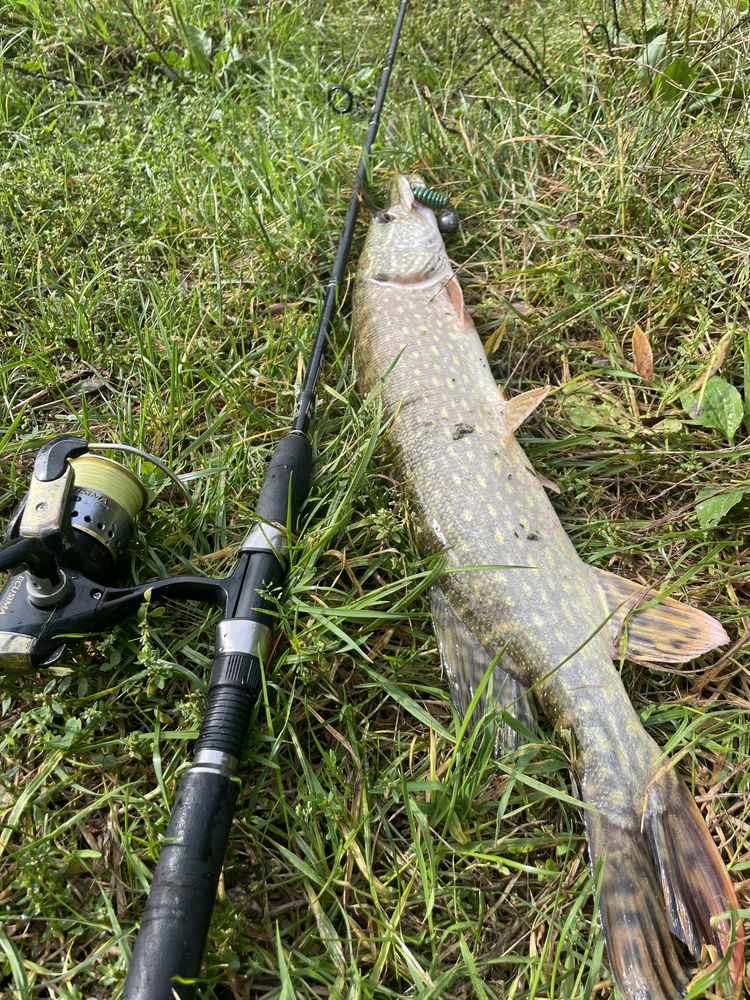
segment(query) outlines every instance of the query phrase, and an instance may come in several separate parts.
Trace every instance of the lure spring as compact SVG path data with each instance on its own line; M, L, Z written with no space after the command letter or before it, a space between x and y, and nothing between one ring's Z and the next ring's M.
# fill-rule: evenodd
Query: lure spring
M421 186L413 186L412 191L415 198L424 205L435 210L445 208L451 199L447 193L433 189Z

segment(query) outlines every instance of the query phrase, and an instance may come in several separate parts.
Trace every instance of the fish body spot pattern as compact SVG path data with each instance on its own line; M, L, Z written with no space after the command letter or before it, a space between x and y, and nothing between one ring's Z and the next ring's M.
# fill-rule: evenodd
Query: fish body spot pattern
M492 659L506 650L516 679L532 689L541 709L560 731L575 734L581 792L589 807L584 815L592 862L603 866L601 913L612 971L626 1000L678 1000L687 981L673 939L680 936L698 959L703 940L723 951L729 947L729 923L711 919L737 903L733 887L690 795L641 725L613 662L607 606L589 568L581 561L508 424L508 405L498 392L481 343L464 305L431 210L414 202L409 181L402 177L392 183L387 226L373 221L360 260L354 298L354 352L359 381L364 393L379 391L386 419L399 414L391 426L400 477L413 510L421 553L443 552L445 571L438 586L458 619ZM740 944L733 944L730 965L737 976L743 962ZM475 679L467 677L463 693L460 674L455 680L463 703Z

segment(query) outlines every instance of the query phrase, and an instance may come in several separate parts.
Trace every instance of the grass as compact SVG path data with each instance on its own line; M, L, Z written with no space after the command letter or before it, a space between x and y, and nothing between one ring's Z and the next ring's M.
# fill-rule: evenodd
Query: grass
M450 249L499 380L514 392L550 381L556 391L520 434L535 467L561 489L553 499L565 529L587 561L669 588L719 615L735 641L728 651L681 670L622 667L626 685L647 728L680 762L747 904L748 580L749 493L748 166L746 5L687 0L641 4L587 0L558 4L464 0L459 4L415 4L407 22L373 170L372 208L391 169L419 166L429 182L452 192L464 225ZM157 498L141 523L129 572L139 582L189 566L200 572L225 572L248 525L270 448L288 428L367 118L335 115L325 105L326 86L343 79L368 106L395 12L394 4L153 0L0 2L0 389L4 404L0 504L7 517L24 493L36 447L61 431L139 444L188 475L195 500L186 508L160 477L144 469ZM245 779L211 931L202 996L222 998L600 998L612 995L578 810L569 792L570 748L542 722L538 740L495 761L491 732L462 727L449 705L424 598L434 567L419 560L374 406L363 406L353 386L346 305L327 358L314 428L317 464L308 524L294 550L272 673L243 764ZM0 850L0 995L72 999L117 995L177 784L201 718L212 640L210 616L194 605L152 610L106 637L75 644L52 671L0 680ZM734 437L692 415L681 394L718 362L743 420ZM704 529L695 510L702 490L740 495L718 524ZM640 377L631 350L637 323L654 351L654 378Z

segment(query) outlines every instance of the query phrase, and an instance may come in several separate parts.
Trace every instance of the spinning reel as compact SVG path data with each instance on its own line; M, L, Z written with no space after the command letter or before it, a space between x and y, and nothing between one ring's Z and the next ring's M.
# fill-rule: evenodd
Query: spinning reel
M112 591L106 584L116 581L133 533L135 519L149 501L148 492L139 478L122 464L95 453L110 449L134 453L163 470L186 495L185 487L173 473L156 458L132 446L89 443L76 437L62 436L43 446L37 454L29 490L10 521L0 556L0 569L13 572L0 594L0 670L17 672L52 664L61 658L67 644L60 639L67 634L97 632L134 611L144 599L143 587Z
M133 534L135 519L148 503L148 494L141 480L125 466L98 453L107 449L134 453L164 471L189 499L189 494L178 478L157 458L131 446L89 443L77 437L61 436L44 445L36 456L29 490L11 519L0 555L0 571L12 571L0 595L0 671L19 672L54 664L62 656L69 636L87 636L109 628L136 612L142 603L161 599L196 600L220 606L227 616L246 615L254 620L256 636L251 651L257 653L262 631L270 637L264 613L266 601L258 595L253 607L238 611L238 599L247 568L242 557L233 576L223 580L182 575L134 587L115 587ZM241 548L241 556L265 552L277 564L263 567L274 578L283 576L282 529L257 524Z

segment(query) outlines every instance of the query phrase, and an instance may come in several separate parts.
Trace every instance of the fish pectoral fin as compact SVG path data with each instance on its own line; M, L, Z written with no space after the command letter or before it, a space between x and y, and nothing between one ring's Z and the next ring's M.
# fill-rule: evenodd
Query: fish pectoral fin
M507 432L512 435L536 409L551 391L550 385L535 388L519 394L509 399L505 397L502 389L498 387L500 393L503 400L503 409Z
M560 486L556 483L550 480L537 471L534 471L536 478L545 489L557 495L561 494L562 491Z
M620 655L637 662L656 662L679 663L686 662L728 642L730 638L718 620L704 612L668 597L652 607L640 609L640 605L658 599L658 591L603 570L591 568L611 615L608 625L612 639L614 656Z
M453 274L445 283L444 288L447 293L452 306L460 322L467 328L473 329L474 325L470 315L466 308L462 289L458 279Z
M476 705L476 716L480 719L486 710L488 697L495 709L503 712L511 721L504 722L498 727L496 752L504 748L514 749L527 741L521 730L533 732L536 725L536 715L533 697L527 687L511 673L513 662L507 653L503 654L485 684L485 677L494 659L467 627L438 586L431 588L431 610L441 662L447 676L452 700L457 712L464 718L477 691L483 688Z

